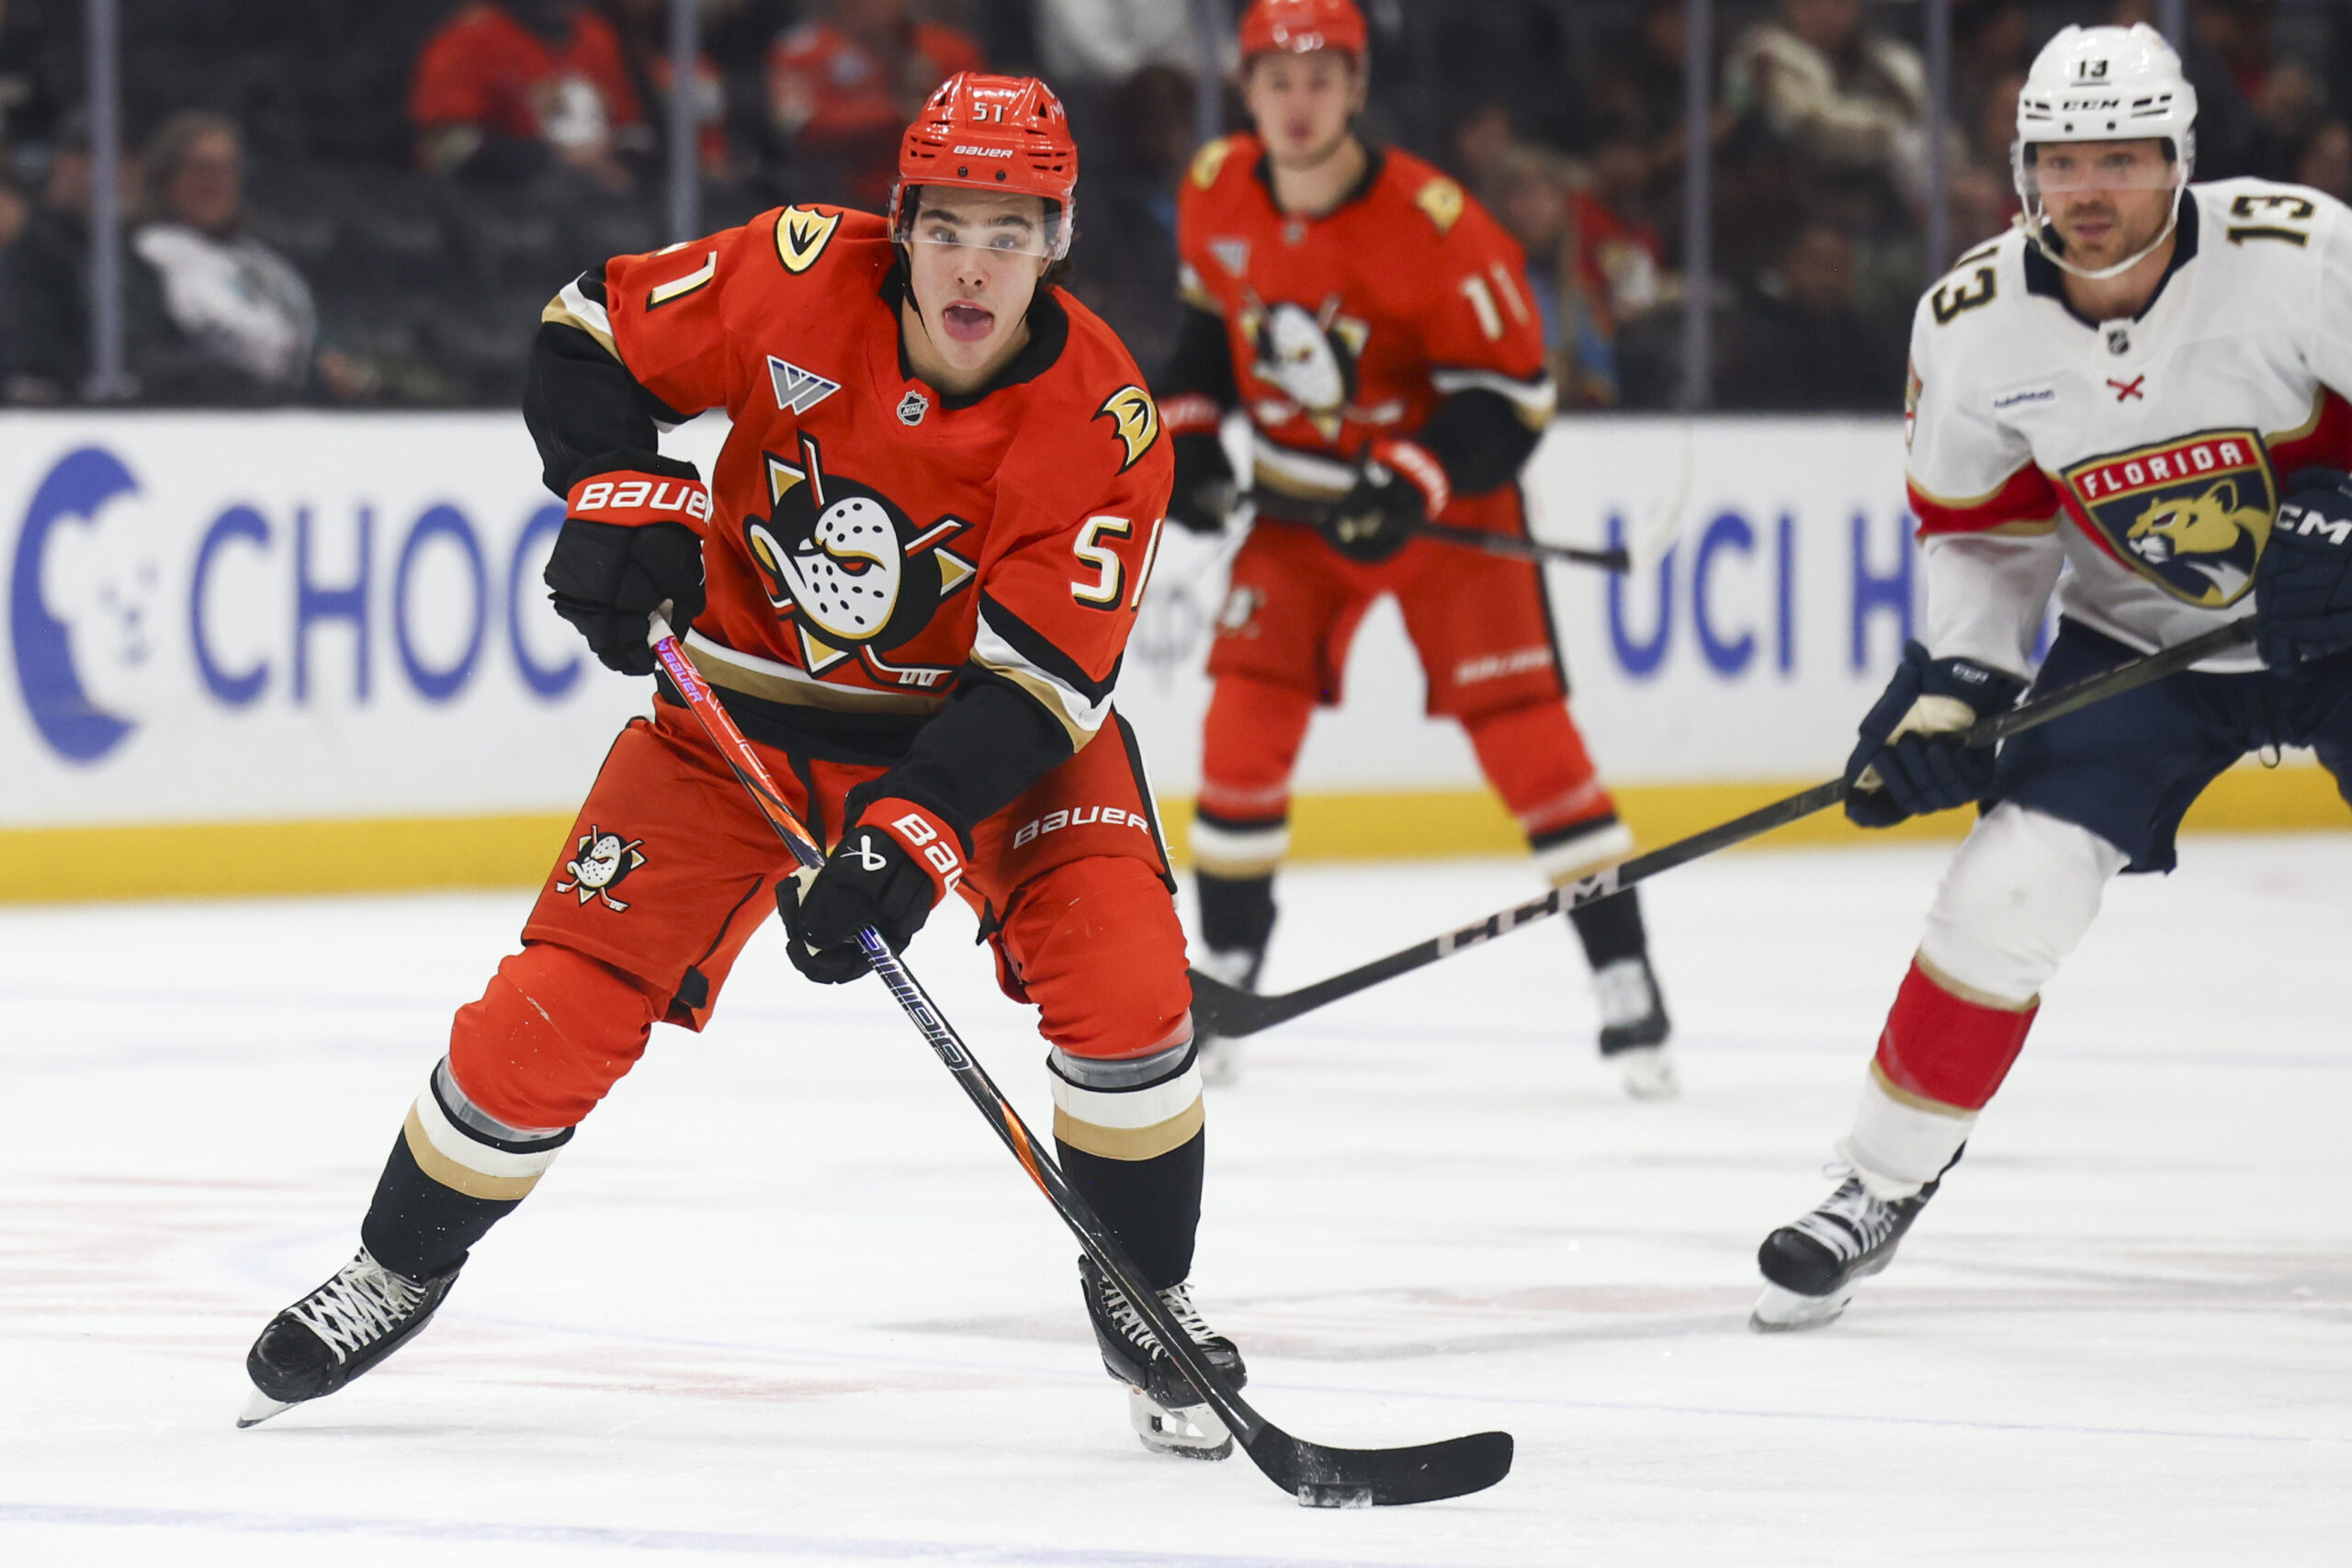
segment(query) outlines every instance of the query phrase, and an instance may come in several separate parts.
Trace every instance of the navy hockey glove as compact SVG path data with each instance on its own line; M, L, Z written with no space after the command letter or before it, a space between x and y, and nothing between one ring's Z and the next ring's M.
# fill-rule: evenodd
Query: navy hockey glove
M1962 746L1960 734L1978 721L2012 707L2026 688L2023 681L1962 659L1931 660L1921 643L1907 643L1902 663L1883 694L1865 716L1846 770L1845 812L1850 820L1865 828L1887 828L1914 816L1954 808L1981 800L1993 785L1996 749Z
M1219 437L1213 433L1176 434L1173 438L1174 482L1167 513L1169 520L1189 531L1209 536L1224 532L1237 502L1236 476Z
M602 664L627 675L650 675L656 664L648 643L650 613L669 602L671 625L682 633L706 607L701 536L693 525L710 517L709 493L683 462L675 473L621 471L600 474L574 484L567 499L567 515L543 573L556 612L581 632Z
M2276 670L2352 647L2352 478L2340 470L2307 469L2290 477L2287 492L2256 570L2256 645L2266 663Z
M1409 542L1413 532L1444 509L1450 501L1450 485L1442 465L1427 450L1409 441L1375 442L1353 488L1336 506L1324 530L1336 549L1352 560L1373 565L1392 558Z
M893 952L900 952L924 924L933 906L963 877L964 863L954 830L930 810L900 798L883 798L869 804L814 876L787 878L776 890L779 911L788 933L787 955L805 976L820 984L842 984L860 977L869 967L856 936L867 926L877 930Z

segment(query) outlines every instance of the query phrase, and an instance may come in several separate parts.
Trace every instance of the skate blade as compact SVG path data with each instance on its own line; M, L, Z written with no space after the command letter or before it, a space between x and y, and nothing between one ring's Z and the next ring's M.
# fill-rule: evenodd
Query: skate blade
M1230 1434L1215 1413L1206 1404L1172 1409L1161 1405L1143 1391L1129 1388L1130 1422L1144 1447L1152 1452L1201 1461L1220 1461L1230 1457L1234 1445Z
M1627 1094L1638 1101L1660 1101L1679 1098L1680 1087L1673 1056L1666 1045L1632 1047L1611 1054L1607 1059L1617 1067Z
M255 1388L234 1423L239 1429L245 1429L258 1425L293 1407L295 1402L278 1402Z
M1759 1333L1792 1332L1825 1326L1839 1318L1853 1295L1851 1283L1826 1296L1808 1296L1768 1281L1751 1314L1748 1326Z

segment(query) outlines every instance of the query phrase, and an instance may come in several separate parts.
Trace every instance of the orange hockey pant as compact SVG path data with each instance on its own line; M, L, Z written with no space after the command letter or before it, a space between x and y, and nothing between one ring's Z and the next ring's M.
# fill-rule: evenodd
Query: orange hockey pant
M1538 567L1440 542L1415 540L1388 561L1371 566L1348 559L1304 525L1270 523L1255 527L1237 556L1207 663L1215 686L1205 726L1195 852L1204 868L1235 876L1269 873L1283 852L1293 770L1314 706L1340 702L1346 657L1363 616L1383 593L1396 597L1428 681L1427 711L1463 723L1490 782L1538 848L1614 824L1614 810L1566 705L1566 684Z
M577 1124L642 1055L655 1021L702 1028L744 942L774 915L775 889L794 863L689 714L665 702L652 720L632 720L616 741L523 931L525 948L503 961L481 998L458 1011L449 1052L451 1070L470 1101L512 1128L551 1129ZM1039 1007L1044 1038L1076 1057L1112 1058L1146 1055L1185 1041L1191 1030L1184 945L1148 797L1124 723L1114 718L1092 742L977 829L962 894L982 916L1007 994ZM839 836L844 794L884 770L801 760L758 747L796 812L828 843Z

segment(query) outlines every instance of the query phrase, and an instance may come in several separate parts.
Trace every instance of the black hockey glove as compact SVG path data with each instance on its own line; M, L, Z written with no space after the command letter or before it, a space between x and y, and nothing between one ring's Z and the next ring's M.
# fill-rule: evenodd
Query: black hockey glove
M842 984L863 976L870 968L856 936L868 926L876 929L893 952L901 952L923 926L933 908L963 875L964 864L954 831L933 812L902 799L881 799L868 806L804 889L798 877L785 880L776 890L779 911L788 934L787 955L803 975L820 984Z
M648 643L650 613L669 602L671 626L682 635L706 605L701 536L692 523L710 517L708 494L688 464L662 464L678 472L621 471L601 473L574 484L567 499L567 515L543 573L555 610L580 631L602 664L627 675L650 674L656 663Z
M1845 812L1850 820L1865 828L1885 828L1915 816L1954 808L1981 800L1993 785L1996 749L1963 747L1960 734L1978 721L2012 707L2026 688L2024 681L1962 659L1931 660L1921 643L1907 643L1902 663L1883 694L1865 716L1846 770Z
M1323 530L1336 549L1351 559L1374 565L1393 558L1409 542L1415 529L1425 525L1449 502L1450 488L1442 466L1426 450L1408 441L1385 441L1374 444L1352 490L1336 504Z
M2289 478L2288 491L2256 569L2256 644L2265 662L2275 670L2352 647L2352 478L2340 470L2304 469Z
M1191 532L1211 536L1223 533L1237 502L1236 476L1219 437L1212 433L1178 434L1173 437L1174 481L1167 518Z

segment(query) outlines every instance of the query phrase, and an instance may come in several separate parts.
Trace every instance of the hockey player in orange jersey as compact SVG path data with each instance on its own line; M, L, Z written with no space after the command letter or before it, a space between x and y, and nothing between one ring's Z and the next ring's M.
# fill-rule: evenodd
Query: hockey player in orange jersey
M1254 988L1276 916L1272 877L1287 851L1291 773L1315 705L1338 703L1349 645L1364 612L1384 593L1396 598L1428 679L1428 710L1463 724L1488 778L1525 831L1540 871L1556 886L1628 856L1633 843L1590 761L1566 704L1566 681L1537 566L1408 535L1416 524L1523 535L1526 522L1516 478L1552 414L1555 400L1520 248L1461 186L1416 157L1364 144L1352 129L1366 89L1366 25L1351 0L1254 0L1240 23L1244 96L1257 130L1212 141L1197 156L1180 195L1179 247L1186 321L1175 358L1155 385L1177 462L1170 520L1204 534L1225 528L1237 484L1216 433L1228 409L1246 409L1252 425L1257 524L1236 557L1207 665L1214 681L1193 847L1199 872L1203 968L1227 983ZM1600 1008L1600 1048L1638 1097L1673 1094L1668 1031L1634 894L1574 911ZM1213 1083L1238 1071L1238 1041L1207 1039L1203 1061Z
M1155 406L1116 336L1049 278L1070 242L1077 153L1059 102L1036 81L959 73L938 89L904 139L890 216L791 206L706 239L592 268L548 304L534 352L525 412L566 516L546 571L557 608L612 668L650 674L649 614L665 606L693 660L832 854L814 877L792 875L793 863L671 687L617 738L512 954L467 1008L393 1147L349 1265L271 1322L252 1349L249 1424L342 1387L424 1325L485 1233L531 1190L580 1122L645 1051L655 1021L702 1028L745 941L778 908L792 963L820 984L865 975L856 932L872 925L899 950L951 892L976 909L1008 995L1040 1010L1064 1170L1209 1359L1243 1382L1239 1353L1202 1321L1187 1295L1205 1146L1183 945L1162 842L1130 733L1109 700L1163 517L1172 468ZM1220 1459L1232 1444L1118 1289L1081 1262L1086 1307L1148 1448ZM658 452L656 428L723 408L733 426L709 479Z

